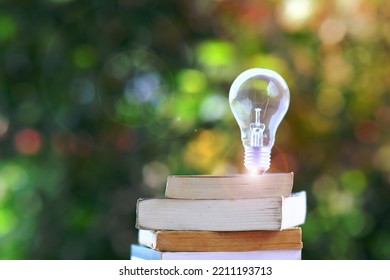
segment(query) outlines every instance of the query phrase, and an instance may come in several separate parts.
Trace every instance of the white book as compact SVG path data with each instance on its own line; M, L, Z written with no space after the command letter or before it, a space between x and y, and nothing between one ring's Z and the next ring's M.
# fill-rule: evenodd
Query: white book
M237 231L260 230L280 230L301 225L304 223L306 216L306 192L302 191L287 197L280 196L256 198L252 199L216 200L197 200L179 199L161 198L139 199L137 203L136 226L138 229L161 230L195 230L218 231Z
M238 199L253 198L275 196L290 196L293 188L293 172L289 173L268 173L261 175L235 175L213 176L200 175L186 176L168 176L166 185L165 197L171 198L188 199Z
M266 250L251 251L229 252L163 252L139 245L133 244L135 245L131 245L131 260L301 260L301 249Z

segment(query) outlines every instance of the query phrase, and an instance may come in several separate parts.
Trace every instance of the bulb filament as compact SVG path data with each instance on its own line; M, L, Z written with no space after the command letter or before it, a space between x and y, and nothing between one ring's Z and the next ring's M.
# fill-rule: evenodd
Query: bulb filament
M263 133L265 129L265 125L260 121L260 115L261 109L259 108L255 108L255 122L250 124L251 138L251 146L254 147L259 147L263 146Z

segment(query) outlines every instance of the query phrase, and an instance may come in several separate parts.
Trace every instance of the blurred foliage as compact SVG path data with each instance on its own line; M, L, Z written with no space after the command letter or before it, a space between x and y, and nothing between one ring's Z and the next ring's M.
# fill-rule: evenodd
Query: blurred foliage
M253 0L185 1L120 0L116 1L19 0L1 2L0 15L0 259L129 259L129 243L136 243L135 202L140 197L163 194L166 178L169 174L218 174L243 172L243 152L238 127L229 109L228 88L239 73L251 67L270 68L280 73L291 87L291 106L278 131L272 155L271 172L295 172L294 189L308 191L308 217L303 229L303 259L390 259L390 253L390 78L389 56L390 42L390 5L388 1L348 0L317 1L309 0L257 1Z

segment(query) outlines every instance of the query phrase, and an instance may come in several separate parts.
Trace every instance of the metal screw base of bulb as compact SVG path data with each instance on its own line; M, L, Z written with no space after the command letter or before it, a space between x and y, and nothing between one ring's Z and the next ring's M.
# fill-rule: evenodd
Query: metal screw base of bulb
M245 153L244 164L247 170L248 170L252 173L258 173L262 174L263 173L270 168L271 156L271 149L267 147L256 147L248 146L246 147L245 148Z

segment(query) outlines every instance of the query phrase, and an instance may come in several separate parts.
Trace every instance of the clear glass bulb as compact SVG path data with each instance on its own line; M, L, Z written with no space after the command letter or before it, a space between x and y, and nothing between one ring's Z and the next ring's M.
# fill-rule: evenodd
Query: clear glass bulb
M260 68L254 68L245 71L238 76L234 81L230 89L229 96L229 101L232 112L236 119L241 131L241 137L245 151L245 155L244 164L247 170L252 173L263 173L269 169L271 161L271 151L274 144L276 131L280 123L288 110L290 99L290 93L286 82L279 74L271 70Z

